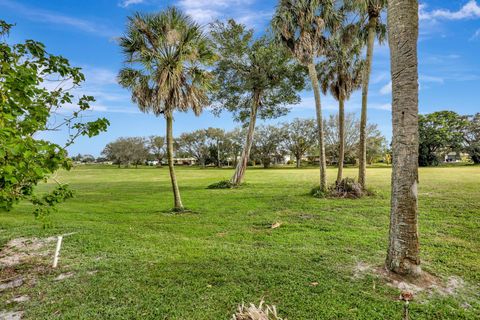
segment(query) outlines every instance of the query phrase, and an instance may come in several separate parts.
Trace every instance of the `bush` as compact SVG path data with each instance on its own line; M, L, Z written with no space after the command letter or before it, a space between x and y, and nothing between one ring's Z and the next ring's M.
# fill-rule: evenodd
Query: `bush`
M321 186L318 186L311 189L310 193L313 197L320 198L324 198L328 196L328 190L326 191L322 191L320 187Z
M223 180L209 185L207 188L208 189L230 189L235 187L235 185L229 180Z

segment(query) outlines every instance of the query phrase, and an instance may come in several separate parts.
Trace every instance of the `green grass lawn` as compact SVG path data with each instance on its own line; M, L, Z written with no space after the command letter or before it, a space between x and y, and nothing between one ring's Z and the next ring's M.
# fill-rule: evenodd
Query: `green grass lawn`
M206 185L230 177L232 169L177 168L184 205L192 212L178 215L170 213L172 198L167 168L124 169L87 166L58 174L61 180L70 184L76 191L75 197L59 207L59 212L51 216L51 227L45 229L33 218L29 204L18 205L12 212L0 214L0 246L15 237L42 237L71 232L78 232L64 239L59 269L40 272L35 286L24 286L0 294L0 309L24 310L26 319L229 319L239 303L264 301L277 306L280 315L290 319L401 319L402 304L398 300L399 290L389 287L374 275L353 277L356 264L382 265L387 249L390 191L390 168L373 168L368 170L368 182L377 192L377 196L356 200L314 199L308 193L318 180L318 169L248 169L244 187L232 190L208 190ZM480 166L420 169L419 201L422 268L443 279L453 276L461 277L465 284L453 295L421 295L411 305L411 319L480 319ZM24 304L6 304L7 299L25 293L32 299ZM75 276L61 281L52 281L57 275L73 271ZM348 168L345 175L356 176L356 169ZM328 171L330 182L335 178L336 169ZM274 221L283 223L279 228L269 228ZM28 266L19 266L32 273Z

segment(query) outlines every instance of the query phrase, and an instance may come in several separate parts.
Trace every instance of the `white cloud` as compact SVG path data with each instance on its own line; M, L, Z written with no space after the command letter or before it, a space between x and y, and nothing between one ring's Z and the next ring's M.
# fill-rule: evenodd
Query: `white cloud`
M444 79L440 77L424 75L420 75L419 78L420 81L423 82L439 83L442 84L444 83Z
M78 86L74 86L72 81L69 79L65 81L55 81L61 77L55 75L51 75L48 80L44 81L41 86L49 90L55 90L60 88L71 93L75 97L74 101L84 95L94 97L95 101L91 103L90 112L118 113L139 113L138 108L131 103L131 96L129 92L123 89L117 84L116 77L117 73L109 69L92 66L83 66L82 71L85 76L85 81ZM77 104L64 104L57 112L63 114L67 114L79 110Z
M387 95L391 93L392 91L392 83L390 80L390 82L383 86L380 90L380 94L385 95Z
M85 74L86 79L90 84L95 85L102 85L115 84L117 83L116 79L117 75L117 73L111 70L105 68L101 68L95 67L87 66L82 68L82 72Z
M368 108L371 109L381 110L385 111L389 111L393 108L392 107L390 103L386 103L384 104L372 104L368 105Z
M480 37L480 29L478 29L472 36L470 39L471 40L479 39Z
M255 0L181 0L177 2L181 9L199 23L203 24L207 24L221 18L233 18L239 22L245 24L250 27L257 27L268 20L272 16L272 12L259 11L251 7Z
M110 28L104 26L91 21L65 15L57 12L45 10L27 6L19 3L8 0L0 0L0 6L7 7L16 11L19 15L23 15L28 19L34 21L63 25L72 27L82 31L97 34L103 36L112 37L116 35Z
M124 0L120 2L119 5L120 6L124 8L125 8L131 5L140 4L144 2L144 0Z
M421 4L419 7L419 16L420 20L433 20L437 19L456 20L478 18L480 18L480 7L475 0L470 0L462 7L457 11L453 11L445 9L439 9L431 11L427 11L427 4Z
M390 74L388 72L384 71L376 71L378 72L374 72L370 77L370 84L377 84L382 82L386 80L390 77Z
M216 19L221 15L221 12L209 9L196 8L192 8L192 9L185 10L186 14L187 14L192 18L199 23L204 24L211 22Z

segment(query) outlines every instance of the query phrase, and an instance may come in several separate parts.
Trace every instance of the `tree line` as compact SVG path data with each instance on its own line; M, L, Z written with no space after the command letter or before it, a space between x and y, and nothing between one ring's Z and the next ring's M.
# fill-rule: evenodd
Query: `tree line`
M319 156L315 120L296 118L289 122L284 122L278 125L263 125L258 127L254 134L249 162L248 165L261 164L265 168L270 167L272 163L284 163L286 155L292 157L287 163L295 163L297 167L301 167L302 159L311 164L318 163ZM183 133L174 139L174 154L176 158L194 158L199 166L213 165L218 167L225 166L237 166L240 157L246 134L246 128L238 127L230 131L212 127ZM166 153L165 136L152 136L147 138L143 137L121 137L107 144L99 161L109 160L115 164L124 166L145 164L149 161L159 165L164 164ZM346 114L344 162L350 164L358 163L357 153L359 141L359 130L360 122L353 113ZM324 121L327 163L337 165L339 160L338 115L332 115ZM378 129L376 124L369 124L367 128L368 135L367 142L367 159L369 163L383 160L387 151L386 139ZM76 161L83 162L96 161L91 155L80 155L71 158Z
M433 166L460 158L461 154L466 154L473 163L480 163L480 113L473 115L460 115L452 111L441 111L419 116L419 166ZM259 126L254 135L249 164L260 164L267 168L273 163L283 163L286 155L291 156L290 162L294 161L297 167L301 166L302 159L307 158L309 165L318 162L319 154L315 119L297 119L274 126L269 125ZM229 131L218 128L201 129L184 133L174 139L175 158L194 158L197 164L203 167L210 165L220 166L236 166L244 143L246 129L241 126ZM89 154L73 156L72 160L85 163L110 161L115 164L128 166L144 164L148 161L156 161L160 166L166 159L165 136L152 136L147 138L139 137L122 137L108 144L104 149L101 157L97 158ZM345 118L345 131L344 164L358 164L359 132L360 121L356 118L354 113L346 113ZM378 129L376 124L367 124L367 148L366 161L370 164L379 161L388 161L390 151L385 138ZM338 113L324 120L326 162L330 165L337 165L339 160L339 140ZM451 159L444 159L452 151L456 155Z

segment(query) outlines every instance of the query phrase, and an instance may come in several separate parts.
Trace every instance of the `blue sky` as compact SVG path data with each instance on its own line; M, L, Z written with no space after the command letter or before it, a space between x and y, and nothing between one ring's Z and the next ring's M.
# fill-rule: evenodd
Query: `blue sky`
M106 117L112 122L108 132L92 139L82 138L68 150L71 154L86 153L98 156L105 144L120 136L137 136L164 135L165 127L163 118L157 118L152 115L140 113L130 99L130 93L116 85L115 77L122 64L122 57L115 38L122 34L127 17L136 11L155 12L169 5L176 5L204 25L215 19L233 18L254 28L260 33L267 27L277 1L271 0L94 0L72 1L64 0L32 1L0 0L1 18L16 25L10 37L12 42L34 39L45 43L49 52L67 57L72 64L83 68L88 80L78 92L93 95L98 100L93 104L94 108L87 116L92 118L102 116ZM425 0L420 6L419 68L420 84L420 113L449 109L465 115L480 111L480 1L470 0ZM388 46L384 44L375 48L369 99L369 121L376 123L387 138L391 138L391 95ZM210 126L231 129L237 125L228 113L216 118L206 110L199 118L191 114L175 114L174 134ZM299 105L293 106L289 115L269 122L273 123L286 121L296 117L315 117L312 91L301 92L302 101ZM359 113L361 98L357 91L346 105L347 111ZM337 112L337 103L327 95L322 101L325 115ZM64 141L64 132L42 135L57 142Z

